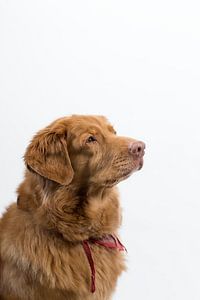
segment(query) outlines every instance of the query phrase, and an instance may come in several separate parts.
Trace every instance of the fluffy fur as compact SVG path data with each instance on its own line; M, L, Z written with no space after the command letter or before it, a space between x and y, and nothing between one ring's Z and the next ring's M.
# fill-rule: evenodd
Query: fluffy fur
M118 196L115 185L121 180L125 179L134 171L141 167L143 154L139 156L130 153L130 144L136 141L132 139L117 136L113 128L104 117L96 116L79 116L75 115L57 120L36 134L27 149L24 158L27 167L24 180L20 185L17 191L18 195L17 203L13 203L4 214L0 221L0 299L7 300L65 300L109 300L115 288L118 277L125 268L124 259L124 254L116 250L110 250L97 245L91 244L92 253L96 270L96 290L93 295L90 290L90 268L81 242L92 237L98 238L108 234L116 234L121 222L121 217Z

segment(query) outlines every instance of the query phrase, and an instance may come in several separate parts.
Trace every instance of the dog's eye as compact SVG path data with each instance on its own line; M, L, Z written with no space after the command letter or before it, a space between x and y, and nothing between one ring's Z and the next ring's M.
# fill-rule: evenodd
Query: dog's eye
M92 143L97 141L97 140L94 136L90 136L86 141L86 143Z

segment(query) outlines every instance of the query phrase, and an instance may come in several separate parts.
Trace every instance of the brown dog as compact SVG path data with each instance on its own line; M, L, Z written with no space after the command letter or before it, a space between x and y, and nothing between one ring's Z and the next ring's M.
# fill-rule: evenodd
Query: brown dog
M8 208L0 221L0 299L9 300L42 300L107 300L111 298L118 277L125 268L123 252L124 248L116 236L121 219L118 195L115 186L118 182L128 177L132 172L140 169L143 163L144 143L128 138L117 136L115 131L105 118L100 116L79 116L75 115L57 120L36 134L28 147L24 157L27 168L24 180L18 188L18 200Z

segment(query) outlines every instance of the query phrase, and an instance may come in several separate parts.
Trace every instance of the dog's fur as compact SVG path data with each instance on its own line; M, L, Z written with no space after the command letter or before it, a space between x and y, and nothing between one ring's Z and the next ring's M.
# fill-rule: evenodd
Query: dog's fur
M17 190L18 196L17 203L12 204L4 214L0 221L0 299L7 300L93 300L107 300L111 298L118 277L125 268L124 259L124 254L116 250L111 250L92 244L91 248L96 270L96 290L93 295L90 290L90 270L87 258L83 250L81 242L90 238L98 238L108 234L116 234L121 222L121 217L118 196L115 186L118 182L126 178L141 165L141 159L137 159L130 155L128 148L133 139L117 136L113 128L103 116L75 116L58 119L35 135L27 149L24 158L27 167L24 180Z

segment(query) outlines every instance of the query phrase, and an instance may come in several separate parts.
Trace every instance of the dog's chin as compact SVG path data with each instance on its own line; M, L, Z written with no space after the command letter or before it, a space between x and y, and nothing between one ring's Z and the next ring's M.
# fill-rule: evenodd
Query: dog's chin
M125 179L130 176L133 175L131 174L142 169L143 165L143 158L139 158L139 159L133 161L127 169L125 169L123 173L126 176L122 176L126 178Z
M143 158L139 158L141 159L135 160L133 161L128 168L126 167L125 169L121 170L117 177L109 180L107 180L105 185L108 187L112 187L116 185L120 182L125 180L130 177L133 173L142 169L143 165Z

